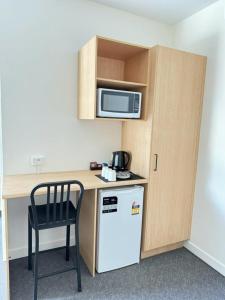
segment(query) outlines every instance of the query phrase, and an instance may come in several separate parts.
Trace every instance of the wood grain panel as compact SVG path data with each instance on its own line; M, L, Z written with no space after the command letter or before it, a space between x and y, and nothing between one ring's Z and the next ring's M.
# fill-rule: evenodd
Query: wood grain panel
M159 248L153 249L145 252L141 252L141 257L142 259L153 256L160 254L177 249L182 248L184 246L184 242L180 242L173 244Z
M149 60L149 50L142 50L142 51L126 60L125 65L124 76L124 80L138 82L143 83L147 83L148 81Z
M125 81L109 79L98 77L97 80L97 86L102 87L111 88L122 89L126 89L130 90L139 91L141 92L139 88L142 88L147 86L147 84L140 83L134 82Z
M96 71L97 41L95 36L84 46L80 49L78 57L78 115L78 119L95 119L96 113Z
M135 122L131 121L126 121L128 122L123 122L122 127L122 150L127 151L131 153L131 162L130 167L133 172L138 174L148 179L149 175L150 153L151 130L151 126L149 122L139 121Z
M143 241L143 250L145 251L161 247L188 239L190 235L197 158L200 124L205 71L206 58L201 56L163 47L157 47L157 60L153 115L152 141L151 148L150 171L150 183L148 189L148 206L145 212L145 237ZM154 171L156 164L156 153L158 156L158 162L157 171Z
M84 171L56 172L50 173L14 175L3 176L3 196L6 200L11 198L15 199L15 201L21 197L29 196L32 189L38 184L45 182L51 182L67 180L78 180L82 182L85 190L102 188L115 187L136 184L143 184L147 182L147 179L142 179L121 181L109 182L105 182L94 175L101 174L101 171L94 171L86 170ZM46 193L46 189L41 189L36 192L40 195ZM79 187L74 186L70 189L75 192Z
M84 192L84 197L82 203L80 214L80 248L81 254L92 276L95 276L95 262L96 240L96 225L97 203L97 189L93 190L88 190Z
M107 79L124 80L124 61L110 58L102 57L98 56L97 59L97 77L105 78Z
M97 36L99 48L98 46L98 54L99 56L112 58L114 59L125 60L139 53L144 49L148 49L148 48L141 45L139 45L131 44L126 42Z
M139 88L139 91L142 92L142 111L141 113L142 117L145 121L140 120L138 121L131 120L126 122L123 122L122 126L121 145L122 149L131 153L132 154L132 158L130 167L132 171L143 176L148 179L149 175L150 153L151 134L151 130L150 101L150 84L149 86L150 78L150 71L151 73L150 64L151 66L150 57L151 59L150 51L148 51L148 61L146 65L147 67L147 76L146 80L148 85L145 87Z

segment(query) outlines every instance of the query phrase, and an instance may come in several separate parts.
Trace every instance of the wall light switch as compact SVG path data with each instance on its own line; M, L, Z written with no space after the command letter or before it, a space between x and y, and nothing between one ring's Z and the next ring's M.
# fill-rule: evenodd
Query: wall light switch
M41 155L32 155L31 158L31 165L34 166L38 166L43 165L45 157Z

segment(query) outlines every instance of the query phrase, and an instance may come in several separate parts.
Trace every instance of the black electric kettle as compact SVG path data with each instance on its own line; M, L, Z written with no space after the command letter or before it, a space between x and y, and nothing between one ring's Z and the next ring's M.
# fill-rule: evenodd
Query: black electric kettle
M124 151L115 151L117 152L113 152L112 163L112 169L116 170L117 171L123 171L127 170L128 165L130 161L130 154Z

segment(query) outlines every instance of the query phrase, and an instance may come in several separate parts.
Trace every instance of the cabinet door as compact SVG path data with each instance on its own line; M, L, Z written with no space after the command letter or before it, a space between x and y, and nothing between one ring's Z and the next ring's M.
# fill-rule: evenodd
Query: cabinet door
M201 56L162 47L154 48L156 60L153 91L153 122L150 165L150 181L148 189L146 205L144 229L143 250L146 251L189 239L191 222L197 158L198 145L202 103L206 58Z

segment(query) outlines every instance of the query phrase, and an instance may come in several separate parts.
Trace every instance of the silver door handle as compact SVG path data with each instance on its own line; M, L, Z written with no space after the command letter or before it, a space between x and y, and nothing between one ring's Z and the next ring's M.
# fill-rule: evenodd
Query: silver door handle
M154 154L155 156L155 166L154 171L157 171L158 167L158 154Z

